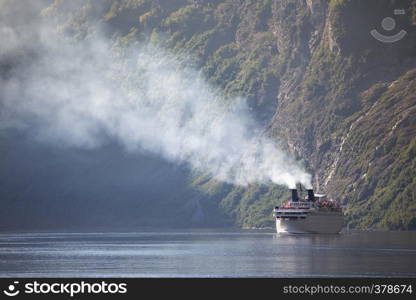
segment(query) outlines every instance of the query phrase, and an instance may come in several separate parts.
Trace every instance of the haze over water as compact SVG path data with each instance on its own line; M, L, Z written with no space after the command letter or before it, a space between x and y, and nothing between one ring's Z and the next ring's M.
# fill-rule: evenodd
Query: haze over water
M186 230L146 231L134 233L38 233L0 234L0 277L95 277L247 277L354 276L406 276L416 277L416 232L373 232L351 233L336 235L277 235L272 231Z

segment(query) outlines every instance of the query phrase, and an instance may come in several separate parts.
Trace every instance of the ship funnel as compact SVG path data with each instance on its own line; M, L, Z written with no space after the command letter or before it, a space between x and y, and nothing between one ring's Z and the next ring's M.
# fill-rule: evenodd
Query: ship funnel
M314 192L313 189L308 189L307 192L308 193L307 200L310 201L314 202L315 200Z
M292 193L292 201L299 201L299 199L297 189L291 189Z

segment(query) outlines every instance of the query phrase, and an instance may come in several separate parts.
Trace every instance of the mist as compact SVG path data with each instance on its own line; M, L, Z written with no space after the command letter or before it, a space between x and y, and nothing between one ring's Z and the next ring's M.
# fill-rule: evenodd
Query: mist
M30 20L31 13L37 8L22 5L12 12L2 9L0 25L0 66L3 74L0 80L0 129L13 128L31 133L36 140L59 147L72 147L92 150L116 142L130 153L153 153L171 162L188 164L195 171L208 173L217 180L238 185L246 185L254 183L285 185L292 188L298 182L307 187L311 187L311 177L295 159L282 151L276 141L268 137L254 119L244 97L227 98L215 87L210 85L197 69L192 68L185 55L178 56L154 43L141 43L133 39L126 44L122 39L116 37L110 38L103 33L104 29L97 27L90 31L85 38L74 38L63 34L55 24L45 20Z

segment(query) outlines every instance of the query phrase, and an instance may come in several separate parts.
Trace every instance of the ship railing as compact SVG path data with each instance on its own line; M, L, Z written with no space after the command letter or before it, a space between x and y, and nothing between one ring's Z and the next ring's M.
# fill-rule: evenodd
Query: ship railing
M284 218L301 217L305 217L309 214L307 212L303 211L298 211L279 209L280 210L275 210L273 216L277 218Z
M305 213L305 211L311 211L315 209L309 208L275 208L274 210L273 208L273 212L280 212L297 213Z
M300 218L303 219L307 217L307 214L290 215L288 214L274 214L274 217L278 219L296 219Z

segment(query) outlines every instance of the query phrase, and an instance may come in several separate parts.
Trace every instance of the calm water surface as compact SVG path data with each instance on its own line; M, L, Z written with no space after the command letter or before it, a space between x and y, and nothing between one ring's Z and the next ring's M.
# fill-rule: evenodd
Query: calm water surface
M165 277L275 277L308 276L407 276L416 277L416 232L366 232L335 235L277 235L271 231L182 230L178 231L146 231L134 233L40 233L0 234L0 277Z

